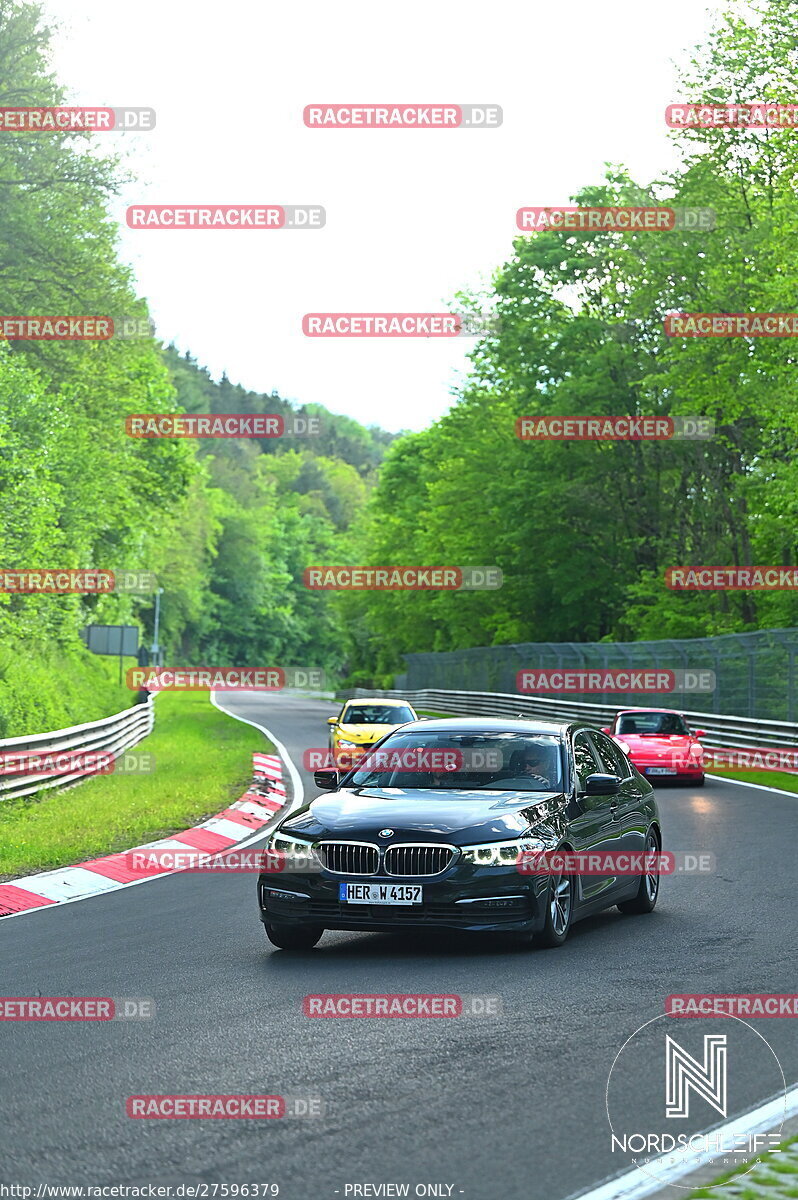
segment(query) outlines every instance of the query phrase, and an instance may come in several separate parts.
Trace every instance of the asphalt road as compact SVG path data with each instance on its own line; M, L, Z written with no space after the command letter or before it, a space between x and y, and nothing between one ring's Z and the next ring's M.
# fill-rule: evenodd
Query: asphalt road
M658 790L667 849L714 852L714 874L665 878L657 911L649 917L623 917L615 910L576 925L563 949L533 951L451 935L400 936L327 932L315 951L277 952L266 941L256 912L254 876L176 875L68 905L0 921L0 958L3 995L87 995L154 998L157 1011L152 1021L95 1023L2 1023L0 1157L3 1184L276 1183L287 1200L330 1200L353 1184L443 1184L470 1200L559 1200L631 1165L611 1152L604 1102L608 1073L621 1044L643 1023L662 1014L669 992L793 992L798 948L793 855L798 799L710 781L703 789L670 787ZM321 1118L271 1121L135 1120L126 1117L125 1098L138 1093L261 1093L320 1097L326 1109ZM501 997L500 1016L451 1019L311 1020L303 1015L302 999L308 992L472 993ZM301 763L304 748L326 745L328 704L313 700L249 694L224 700L242 716L262 722L282 741L302 774L307 796L317 794ZM798 1078L798 1048L793 1021L772 1019L753 1022L778 1054L789 1084ZM746 1108L772 1092L755 1052L736 1061L735 1098ZM628 1086L628 1112L654 1113L649 1080Z

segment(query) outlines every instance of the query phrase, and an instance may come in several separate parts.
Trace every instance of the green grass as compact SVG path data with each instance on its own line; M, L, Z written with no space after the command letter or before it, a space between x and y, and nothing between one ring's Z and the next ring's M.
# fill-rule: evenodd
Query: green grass
M712 775L723 776L748 782L789 791L798 792L798 775L785 772L758 770L753 771L712 769Z
M717 769L710 772L715 775L789 791L798 792L798 774L784 772L759 770L753 771ZM433 718L447 718L454 714L417 709L418 715Z
M197 823L240 797L252 775L252 750L269 751L274 747L255 729L214 709L206 692L164 692L155 700L155 730L134 749L153 755L156 768L149 774L112 775L93 778L67 791L42 792L35 798L0 802L0 879L63 866L152 841Z
M135 694L126 687L125 672L136 664L136 658L123 658L123 682L119 684L119 659L91 654L82 645L55 648L16 643L4 644L0 648L0 739L43 733L98 719L130 707L135 701Z
M763 1153L755 1166L751 1169L745 1164L728 1173L721 1175L709 1185L690 1192L686 1200L723 1200L724 1196L733 1195L736 1200L762 1200L763 1195L770 1195L774 1198L798 1196L798 1137L793 1137L780 1144L780 1149L788 1153ZM728 1191L718 1185L733 1183L735 1189Z

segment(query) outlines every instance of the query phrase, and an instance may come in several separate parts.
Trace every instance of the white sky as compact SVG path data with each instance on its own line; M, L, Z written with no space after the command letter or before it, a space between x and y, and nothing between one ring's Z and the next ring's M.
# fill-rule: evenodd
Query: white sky
M405 1L397 6L372 0L275 4L258 0L228 0L202 8L191 0L45 0L45 11L61 24L53 62L74 103L155 107L156 130L145 134L97 134L124 151L138 181L118 202L123 255L132 265L162 337L193 353L217 378L224 369L235 383L303 402L314 402L391 430L423 427L447 409L471 339L307 339L300 330L307 311L442 311L458 290L478 287L510 253L516 212L520 206L562 204L580 187L600 180L605 162L623 162L644 183L676 161L663 119L664 106L677 100L673 67L710 27L710 13L694 0L598 0ZM380 103L497 103L504 109L504 124L493 130L306 130L301 115L306 103ZM127 230L124 207L136 202L176 204L324 204L327 228L315 231ZM623 116L614 113L628 99L634 102Z

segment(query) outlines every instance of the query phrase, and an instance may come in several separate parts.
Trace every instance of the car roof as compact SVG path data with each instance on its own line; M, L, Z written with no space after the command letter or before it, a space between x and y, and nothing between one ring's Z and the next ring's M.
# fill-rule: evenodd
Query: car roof
M369 697L367 698L353 698L345 702L345 707L355 704L369 705L374 704L393 707L412 707L408 701L392 698Z
M427 720L401 725L402 731L416 730L448 732L510 732L525 733L530 735L541 734L563 737L574 722L566 722L535 720L527 720L520 718L461 717L453 718Z

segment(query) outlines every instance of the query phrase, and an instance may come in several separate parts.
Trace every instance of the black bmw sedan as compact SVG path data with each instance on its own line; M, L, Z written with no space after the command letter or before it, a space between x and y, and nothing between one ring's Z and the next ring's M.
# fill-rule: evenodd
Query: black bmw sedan
M328 768L315 772L316 787L325 792L283 820L270 836L266 859L273 865L258 877L259 914L270 942L284 949L310 949L326 930L394 931L423 928L512 933L517 940L552 947L563 944L574 921L616 904L623 913L650 913L656 904L659 882L657 853L663 848L659 816L652 788L611 738L584 724L480 718L411 722L388 734L356 768L344 774ZM646 865L632 874L615 870L625 854Z

